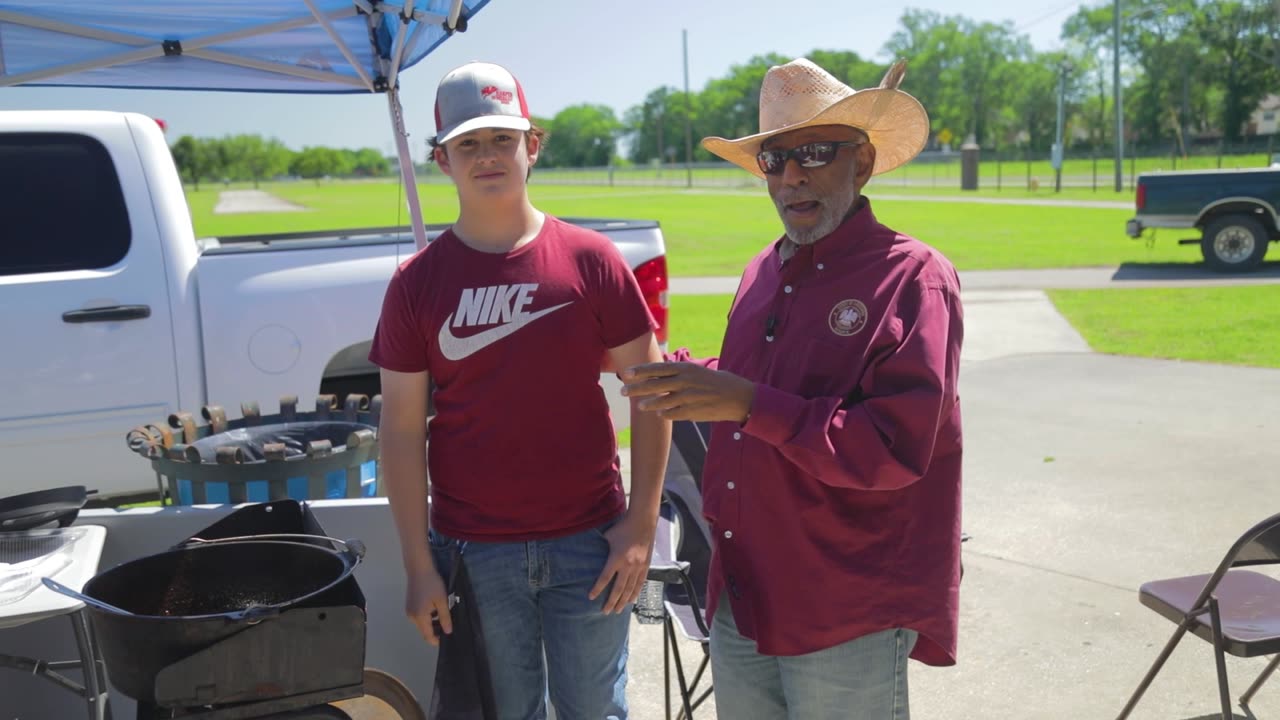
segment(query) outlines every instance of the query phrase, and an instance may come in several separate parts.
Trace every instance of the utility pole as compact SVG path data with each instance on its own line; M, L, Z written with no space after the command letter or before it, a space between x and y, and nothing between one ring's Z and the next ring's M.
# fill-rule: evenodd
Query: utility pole
M685 104L685 138L687 187L692 187L692 144L691 119L692 103L689 86L688 51L687 29L683 30L684 80Z
M658 177L662 178L662 167L666 160L666 156L663 132L663 127L665 120L666 107L667 99L664 92L661 102L657 118L657 131L656 146L659 163L658 164Z
M1190 78L1189 73L1188 62L1184 57L1183 62L1183 76L1182 109L1180 124L1180 140L1182 153L1185 159L1188 153L1187 144L1188 124L1190 115L1189 104L1189 84Z
M1123 118L1120 66L1120 0L1113 0L1113 87L1116 129L1115 148L1115 192L1123 192L1124 125Z
M1052 153L1052 161L1055 171L1055 192L1061 192L1062 167L1064 159L1064 107L1065 83L1068 66L1064 60L1059 67L1059 78L1057 104L1057 113L1055 142Z

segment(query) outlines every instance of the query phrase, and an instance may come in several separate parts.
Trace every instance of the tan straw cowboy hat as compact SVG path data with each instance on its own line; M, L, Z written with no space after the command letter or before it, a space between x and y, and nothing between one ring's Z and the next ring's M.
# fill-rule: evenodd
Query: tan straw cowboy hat
M827 125L848 125L864 131L876 149L876 161L872 173L879 174L897 168L914 158L925 145L929 134L929 119L922 105L912 96L897 89L905 73L905 61L899 61L890 68L879 87L856 91L810 61L802 58L768 70L761 87L759 105L759 133L732 140L719 137L707 137L702 140L702 146L714 154L763 178L756 159L763 142L774 135L810 126Z

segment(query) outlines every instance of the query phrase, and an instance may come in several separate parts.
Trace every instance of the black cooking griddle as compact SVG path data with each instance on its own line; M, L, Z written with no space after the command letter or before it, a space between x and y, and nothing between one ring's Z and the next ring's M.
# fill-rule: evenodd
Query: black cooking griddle
M92 491L88 491L84 486L77 485L41 490L4 497L0 497L0 532L20 531L32 529L55 522L61 527L66 527L74 522Z

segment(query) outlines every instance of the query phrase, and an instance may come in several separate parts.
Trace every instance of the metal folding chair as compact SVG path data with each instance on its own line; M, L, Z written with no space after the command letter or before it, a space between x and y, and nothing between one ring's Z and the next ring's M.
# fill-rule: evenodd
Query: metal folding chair
M706 585L711 555L711 543L708 525L702 515L700 481L709 429L706 424L678 421L673 424L673 451L664 480L664 490L654 551L648 578L664 583L663 619L664 639L664 704L668 720L672 717L671 686L671 668L674 664L681 704L676 717L690 720L693 713L712 693L709 665L709 631L705 616ZM685 673L685 662L679 650L677 633L700 644L703 654L691 678Z
M1178 577L1145 583L1140 587L1139 602L1178 625L1174 633L1119 715L1119 720L1127 718L1150 685L1178 643L1188 631L1214 645L1222 718L1228 720L1232 718L1225 654L1245 658L1276 655L1239 700L1245 709L1251 699L1280 664L1280 587L1280 581L1266 574L1237 568L1280 563L1280 514L1276 514L1252 527L1235 542L1212 574Z

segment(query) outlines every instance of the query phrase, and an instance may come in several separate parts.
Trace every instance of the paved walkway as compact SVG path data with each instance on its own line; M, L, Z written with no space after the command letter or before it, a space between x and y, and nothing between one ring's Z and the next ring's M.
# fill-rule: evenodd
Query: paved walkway
M219 198L214 210L214 214L285 212L298 212L308 210L304 207L284 200L267 192L258 190L228 190L219 192Z

